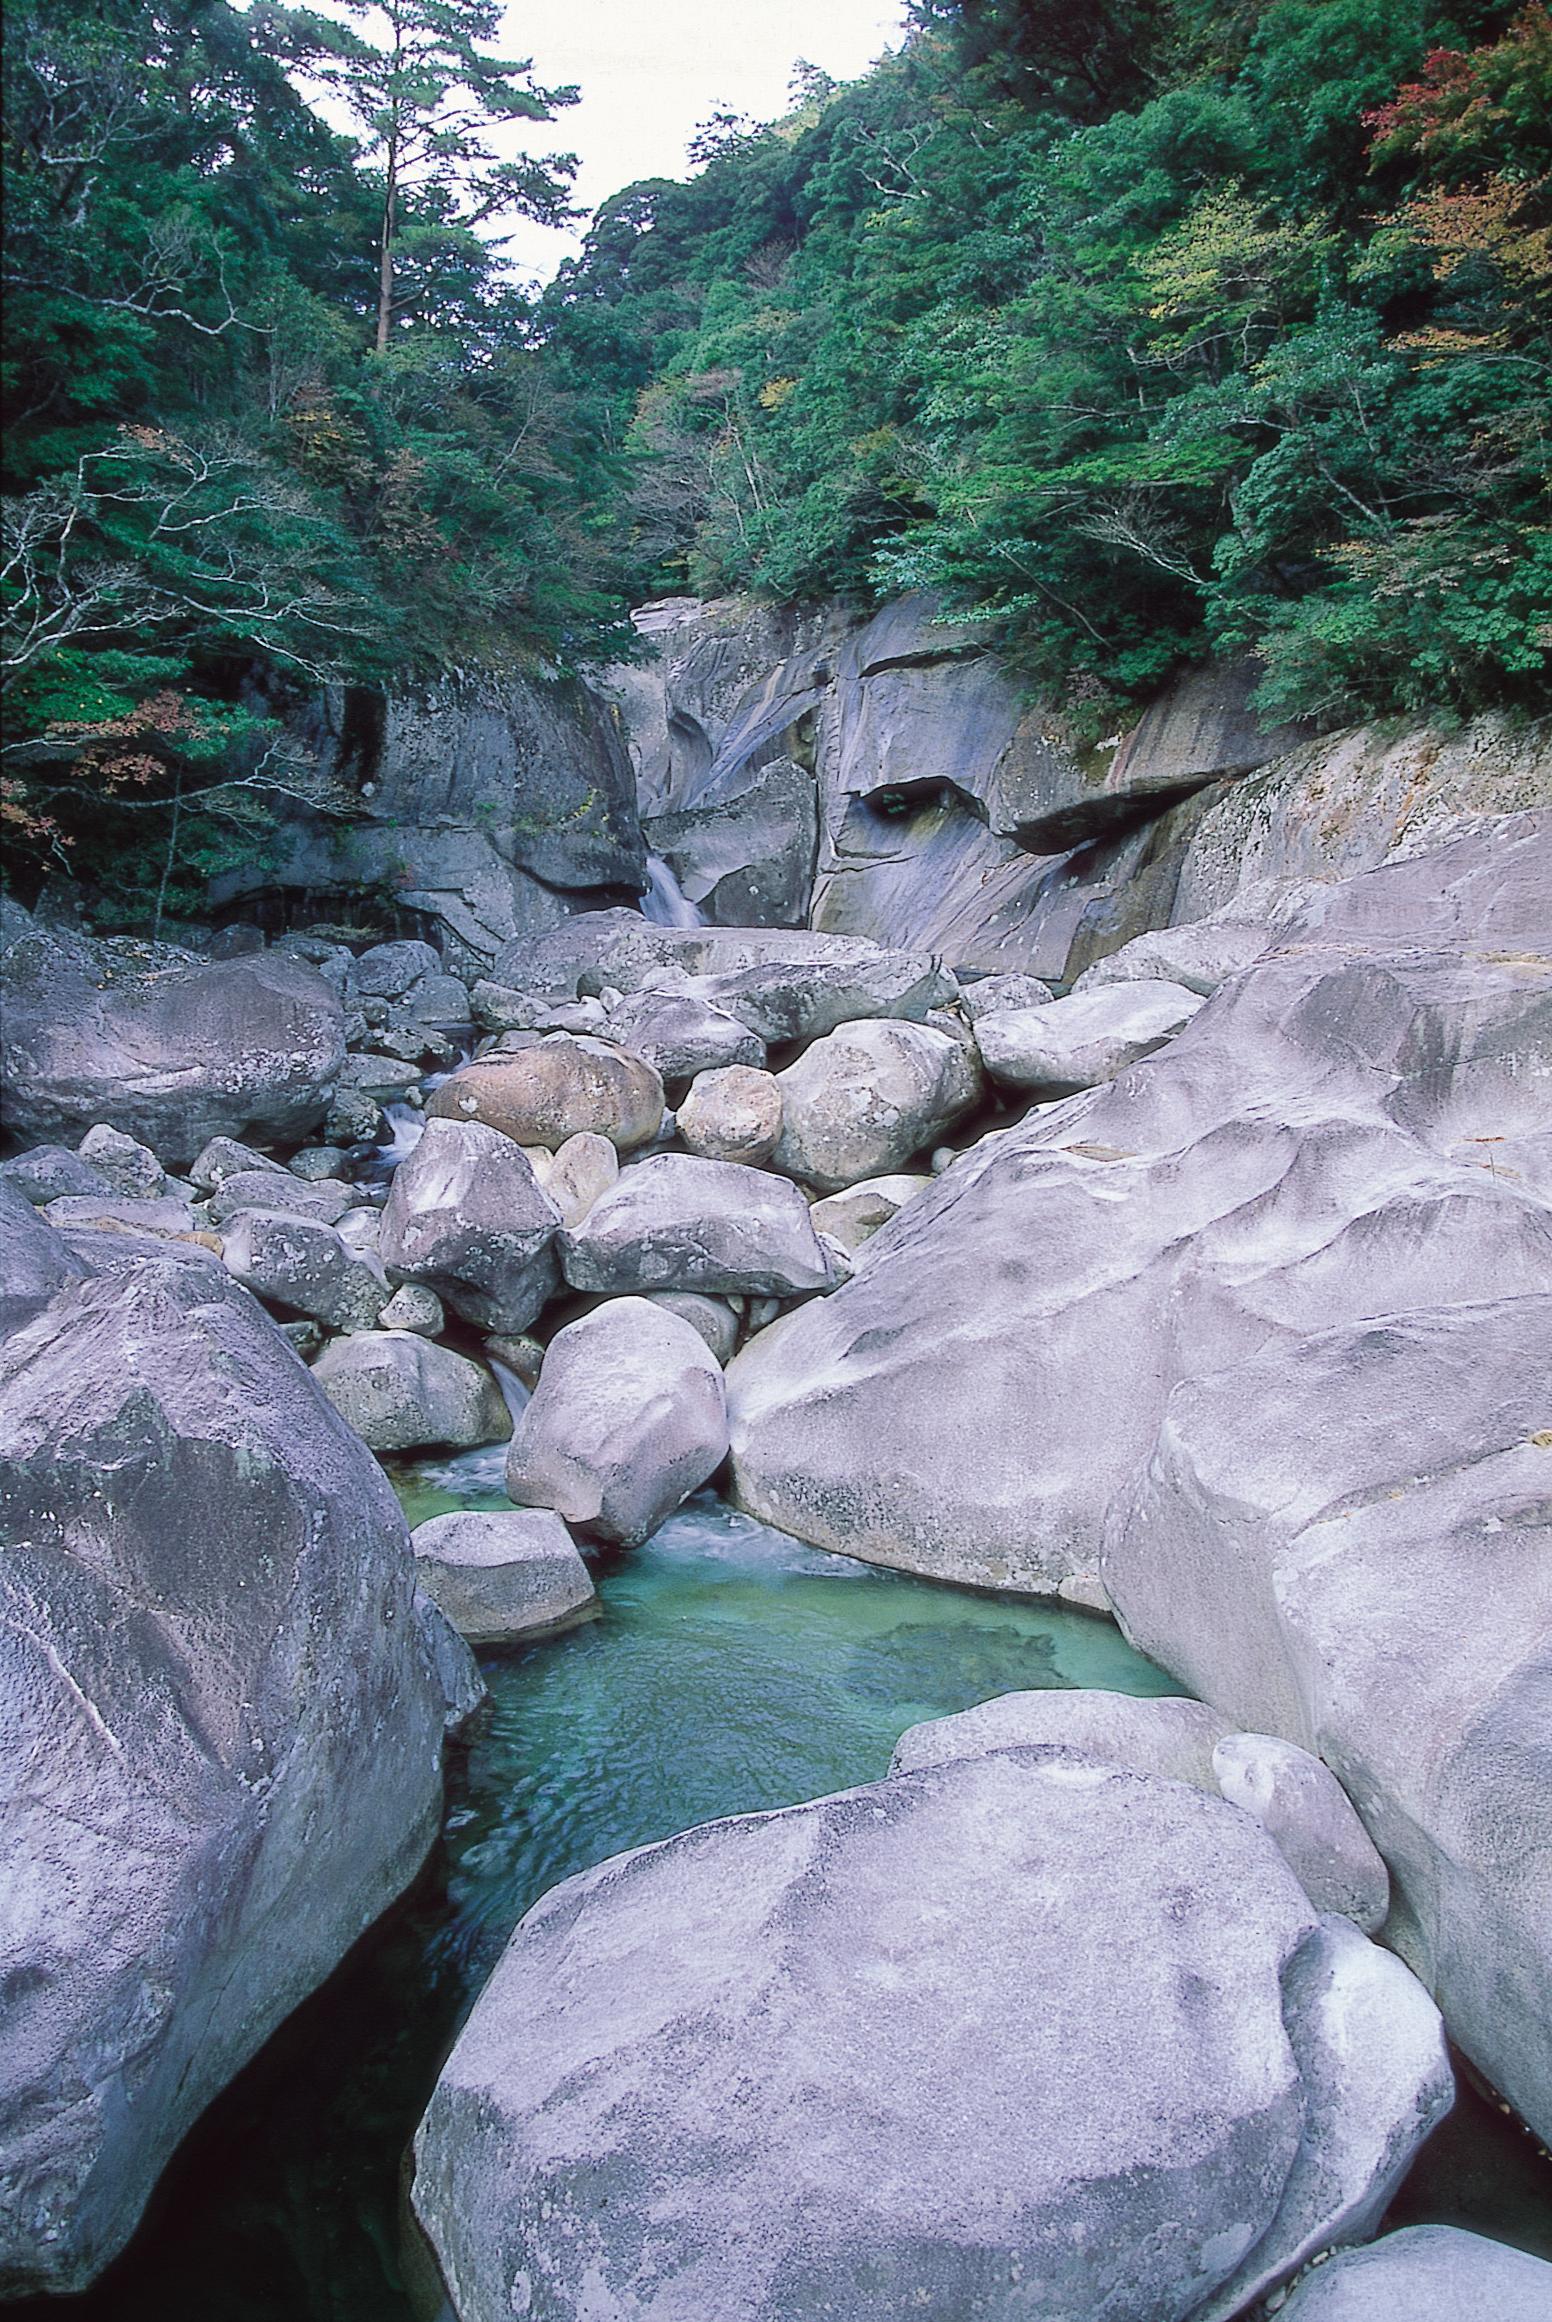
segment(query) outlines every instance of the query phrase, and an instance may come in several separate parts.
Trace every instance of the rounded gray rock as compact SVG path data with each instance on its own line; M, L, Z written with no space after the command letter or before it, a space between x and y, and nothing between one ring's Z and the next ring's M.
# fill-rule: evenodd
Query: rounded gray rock
M891 1777L1002 1748L1036 1745L1062 1746L1125 1770L1186 1782L1210 1794L1218 1791L1213 1756L1215 1746L1230 1730L1229 1723L1203 1704L1184 1696L1137 1697L1096 1689L1072 1691L1023 1691L995 1697L961 1713L911 1727L898 1741L890 1765Z
M664 1107L661 1077L647 1062L618 1046L590 1036L556 1033L546 1037L513 1035L523 1045L494 1051L463 1066L434 1091L427 1109L433 1117L492 1127L522 1146L543 1146L553 1152L581 1131L604 1135L622 1153L649 1143L658 1131Z
M847 1024L815 1043L778 1077L782 1098L782 1134L772 1158L774 1168L829 1193L899 1169L917 1152L930 1145L975 1105L982 1085L973 1049L946 1032L917 1023L875 1020Z
M1362 2249L1340 2251L1305 2277L1281 2310L1280 2322L1552 2322L1552 2264L1518 2249L1458 2228L1427 2224L1392 2233Z
M139 946L145 964L130 965L112 946L42 932L23 937L5 953L5 995L0 1011L0 1088L6 1125L23 1138L77 1136L102 1122L150 1146L165 1164L186 1165L215 1134L289 1138L311 1129L324 1112L344 1055L343 1012L334 989L303 962L272 952L212 963Z
M780 1084L775 1075L749 1065L734 1064L697 1074L675 1117L678 1137L693 1156L757 1167L769 1159L776 1149L782 1127L782 1097Z
M410 1331L374 1330L353 1333L328 1344L313 1367L314 1377L340 1415L375 1452L429 1448L463 1449L504 1440L510 1432L511 1420L496 1382L482 1366Z
M829 1261L817 1241L807 1205L797 1188L781 1178L739 1165L665 1153L632 1165L560 1243L566 1279L577 1289L629 1293L666 1289L760 1296L793 1296L827 1288L832 1278Z
M485 1331L522 1332L534 1321L557 1284L554 1239L560 1213L539 1182L526 1155L513 1140L487 1125L432 1118L412 1151L397 1168L383 1213L379 1247L385 1264L399 1276L431 1287L457 1314Z
M987 1075L1003 1086L1056 1097L1112 1080L1129 1065L1151 1054L1185 1027L1203 1003L1198 995L1168 981L1111 984L1033 1008L985 1014L976 1024L976 1039Z
M553 1509L578 1528L629 1545L638 1544L715 1471L726 1454L727 1434L721 1365L689 1322L641 1298L617 1298L561 1329L550 1343L537 1387L515 1427L507 1461L507 1491L518 1505Z
M1047 1750L974 1758L783 1811L724 1820L610 1861L551 1890L519 1927L452 2051L416 2138L413 2199L462 2322L589 2315L610 2321L873 2322L879 2317L1112 2317L1114 2322L1224 2322L1335 2238L1368 2231L1452 2091L1437 2012L1404 1966L1341 1921L1319 1921L1263 1832L1214 1797Z
M0 1349L0 1480L5 1502L6 1586L0 1645L7 1673L0 1884L8 1992L0 2069L0 2274L8 2290L79 2291L124 2245L162 2168L199 2114L413 1876L439 1825L445 1699L414 1598L408 1538L392 1490L254 1301L208 1256L101 1234L88 1267L62 1250L55 1300Z
M505 1512L455 1511L429 1519L412 1532L418 1582L457 1632L472 1645L506 1643L570 1628L596 1614L598 1598L585 1564L561 1519L546 1509Z

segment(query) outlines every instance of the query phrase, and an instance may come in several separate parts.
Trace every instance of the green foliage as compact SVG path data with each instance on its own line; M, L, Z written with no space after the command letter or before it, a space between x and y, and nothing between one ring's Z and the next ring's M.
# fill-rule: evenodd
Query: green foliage
M1219 649L1259 654L1267 710L1322 718L1546 703L1552 627L1546 484L1552 320L1552 15L1535 0L915 0L903 50L847 87L800 67L789 117L764 127L722 114L698 131L691 178L630 186L600 209L584 251L534 307L502 268L500 218L564 213L569 165L514 158L494 130L548 117L571 98L492 50L496 0L397 0L324 14L270 0L13 0L5 40L7 725L0 817L23 863L65 858L157 911L177 910L224 848L255 849L284 796L332 805L285 747L287 694L330 680L385 684L453 668L578 665L615 648L624 603L672 588L858 599L924 587L985 624L1076 732L1098 734L1181 663ZM340 136L311 102L327 87L354 125Z
M639 463L621 535L643 588L751 589L780 597L933 588L983 620L1041 685L1088 725L1214 646L1262 655L1267 709L1326 718L1547 701L1546 440L1552 250L1545 165L1552 134L1548 11L1417 0L1083 0L917 0L915 37L861 83L817 93L785 122L731 139L690 184L632 187L601 212L586 252L545 302L553 350L612 392L620 436Z
M274 755L287 688L536 663L575 664L614 632L624 588L600 515L621 463L600 432L598 408L537 341L531 309L505 276L492 230L504 210L550 215L565 207L564 168L491 156L491 124L542 118L571 92L536 89L526 69L483 50L498 13L488 0L395 0L389 54L343 24L278 7L195 0L168 12L144 0L15 0L5 42L6 458L4 817L17 869L44 858L104 867L124 896L155 886L166 907L181 874L236 816L249 844L263 800L309 779ZM325 80L350 99L360 138L340 137L307 102ZM171 874L162 847L171 823L182 833Z

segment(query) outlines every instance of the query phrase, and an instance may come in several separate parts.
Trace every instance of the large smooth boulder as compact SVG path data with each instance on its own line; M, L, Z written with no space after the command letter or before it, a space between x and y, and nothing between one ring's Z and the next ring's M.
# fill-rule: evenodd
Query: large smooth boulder
M661 1076L650 1064L616 1044L588 1036L558 1033L547 1036L510 1035L523 1044L489 1053L450 1075L428 1100L428 1116L495 1128L519 1144L555 1150L578 1133L602 1134L623 1154L651 1142L659 1130L664 1108Z
M697 1075L675 1116L678 1138L695 1157L757 1166L769 1160L780 1137L782 1118L781 1087L775 1075L747 1066L733 1065Z
M210 1257L96 1235L89 1259L61 1251L59 1292L0 1351L0 1462L4 1515L0 1936L6 2004L0 2055L0 2286L79 2291L121 2248L188 2126L413 1876L439 1825L445 1692L435 1662L467 1669L467 1654L418 1615L407 1533L388 1484L251 1297Z
M512 1643L570 1628L598 1613L598 1600L590 1575L562 1520L548 1510L492 1511L457 1510L432 1518L417 1527L412 1536L419 1585L466 1642L483 1645Z
M890 1773L908 1772L986 1751L1029 1744L1056 1744L1119 1767L1181 1781L1222 1797L1265 1827L1316 1910L1348 1916L1367 1933L1376 1933L1387 1915L1388 1879L1385 1866L1333 1773L1307 1751L1268 1735L1233 1731L1229 1721L1203 1703L1184 1697L1144 1698L1087 1690L1022 1692L995 1697L965 1712L909 1729L894 1749Z
M956 1715L935 1719L908 1729L897 1743L890 1763L890 1775L914 1773L964 1757L1012 1747L1060 1746L1132 1772L1185 1782L1212 1794L1217 1791L1212 1752L1231 1729L1230 1723L1203 1703L1183 1696L1139 1697L1097 1690L1018 1692L997 1696Z
M380 1329L359 1331L326 1344L313 1367L313 1375L338 1413L374 1452L398 1452L427 1448L465 1449L505 1440L511 1430L511 1417L495 1380L483 1366L412 1331Z
M801 962L766 961L708 973L704 980L709 997L772 1045L813 1042L842 1025L865 1019L888 1018L919 1022L934 1008L945 1005L955 997L957 983L935 960L913 952L875 950L872 946L855 958Z
M1416 2146L1453 2094L1437 2013L1406 1969L1343 1922L1318 1920L1263 1832L1217 1800L1054 1750L972 1758L781 1812L728 1819L612 1860L553 1889L519 1927L446 2063L416 2140L413 2198L462 2322L588 2313L651 2322L736 2313L743 2322L870 2322L877 2316L1110 2316L1114 2322L1224 2322L1331 2240L1371 2231Z
M1342 2251L1305 2277L1281 2310L1282 2322L1552 2322L1552 2265L1524 2251L1455 2227L1428 2224L1390 2234L1364 2248Z
M735 1017L707 1001L689 984L679 989L646 989L622 997L608 1014L608 1039L649 1063L665 1081L683 1081L705 1071L737 1066L763 1068L766 1050L763 1041Z
M344 1018L338 994L310 965L272 951L213 963L161 947L97 942L41 931L22 938L5 953L0 1018L0 1111L8 1128L21 1140L76 1139L101 1122L143 1141L165 1162L185 1166L216 1135L300 1138L321 1119L344 1060Z
M221 1233L224 1261L229 1271L264 1301L345 1331L370 1330L392 1294L378 1257L351 1247L334 1228L316 1219L276 1210L245 1209L225 1220Z
M971 1110L980 1095L981 1081L973 1050L949 1033L923 1025L881 1020L848 1024L816 1042L777 1078L782 1096L782 1133L772 1158L772 1167L829 1193L897 1170Z
M802 1194L786 1180L733 1163L665 1153L633 1165L560 1242L565 1277L576 1289L625 1293L664 1289L779 1297L807 1294L830 1286L831 1266L816 1236Z
M1184 1028L1202 1003L1198 995L1180 986L1155 979L1078 993L1036 1008L993 1012L976 1024L977 1043L988 1075L1002 1086L1054 1098L1099 1085L1150 1054Z
M1392 897L1356 894L1209 1000L1169 1047L1103 1088L1047 1109L973 1147L872 1239L866 1266L832 1297L783 1318L740 1355L729 1375L736 1479L751 1511L828 1547L964 1582L1043 1589L1096 1562L1111 1501L1148 1459L1170 1387L1337 1324L1389 1312L1520 1295L1552 1277L1552 1204L1537 1189L1552 1091L1552 967L1535 956L1552 844L1552 822L1505 840L1471 840L1351 883L1355 890L1406 880ZM1410 950L1393 931L1396 914L1418 931Z
M1389 1864L1402 1937L1441 1990L1461 2044L1535 2121L1552 2122L1546 2065L1548 1909L1537 1893L1551 1852L1534 1700L1546 1683L1549 1565L1533 1544L1545 1409L1524 1398L1552 1364L1540 1317L1552 1297L1552 963L1545 957L1552 818L1530 815L1326 890L1266 958L1219 989L1164 1052L974 1148L878 1233L851 1282L761 1331L728 1369L733 1482L740 1505L819 1545L946 1579L1048 1592L1104 1558L1106 1585L1139 1642L1236 1725L1297 1741L1332 1767ZM1354 1458L1373 1495L1342 1498Z
M518 1505L553 1509L575 1527L630 1546L644 1539L717 1469L726 1453L727 1433L721 1366L690 1322L641 1298L611 1300L560 1331L550 1343L537 1387L516 1425L507 1459L507 1491Z
M395 1274L433 1289L456 1313L485 1330L521 1333L535 1319L558 1283L553 1244L561 1213L539 1181L527 1155L507 1136L491 1126L432 1118L415 1146L396 1169L383 1215L378 1253Z

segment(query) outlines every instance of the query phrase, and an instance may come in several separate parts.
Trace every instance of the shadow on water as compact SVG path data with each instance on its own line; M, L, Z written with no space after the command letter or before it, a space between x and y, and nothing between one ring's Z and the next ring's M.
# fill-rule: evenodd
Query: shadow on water
M26 2322L414 2322L399 2268L399 2178L404 2151L450 2042L516 1921L556 1881L611 1854L716 1816L779 1806L881 1776L902 1730L1004 1690L1088 1686L1158 1695L1174 1688L1107 1623L1054 1607L957 1592L817 1552L702 1498L637 1552L600 1562L603 1618L558 1640L484 1658L492 1699L467 1743L452 1752L444 1833L416 1888L370 1931L327 1985L290 2019L189 2135L127 2256L84 2298L13 2307ZM1552 2255L1552 2173L1517 2127L1464 2088L1460 2107L1421 2158L1398 2201L1396 2222L1457 2221ZM498 1464L474 1454L400 1478L411 1522L453 1505L503 1505Z

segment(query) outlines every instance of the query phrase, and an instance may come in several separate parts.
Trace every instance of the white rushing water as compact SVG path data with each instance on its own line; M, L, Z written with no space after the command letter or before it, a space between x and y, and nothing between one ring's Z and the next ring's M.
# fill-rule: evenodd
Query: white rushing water
M669 865L660 857L649 853L647 859L648 887L640 906L643 916L651 923L668 927L691 928L706 924L702 912L684 893Z

